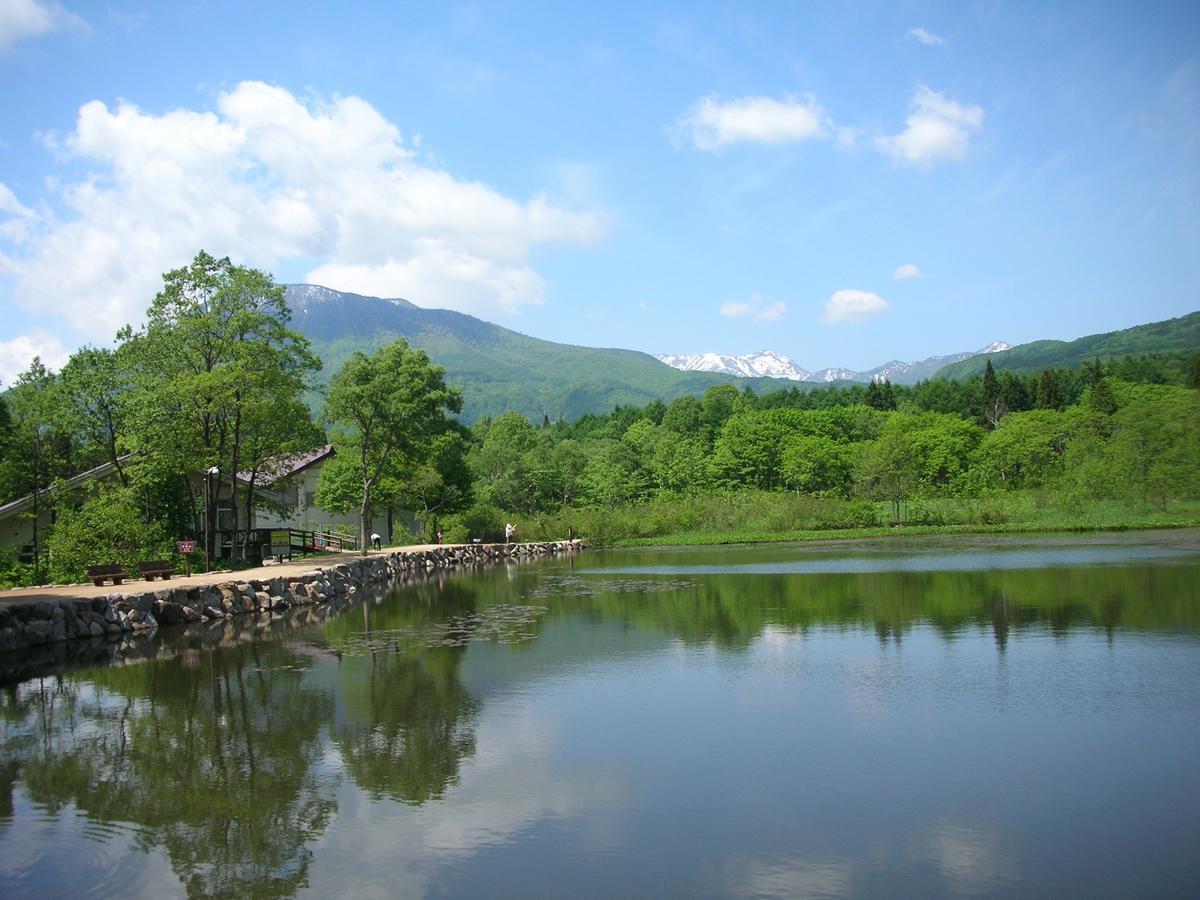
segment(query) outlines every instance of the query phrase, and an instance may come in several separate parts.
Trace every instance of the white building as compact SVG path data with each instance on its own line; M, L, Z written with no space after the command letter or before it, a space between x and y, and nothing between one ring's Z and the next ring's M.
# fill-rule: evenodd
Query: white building
M316 505L314 500L321 469L335 454L333 447L328 444L321 448L277 458L265 473L260 473L259 479L269 483L261 502L255 504L254 528L263 529L293 529L324 532L347 532L357 538L360 526L357 509L341 514L333 513ZM414 530L420 525L408 511L386 509L376 513L372 520L371 531L380 534L385 543L392 543L394 533L400 528Z

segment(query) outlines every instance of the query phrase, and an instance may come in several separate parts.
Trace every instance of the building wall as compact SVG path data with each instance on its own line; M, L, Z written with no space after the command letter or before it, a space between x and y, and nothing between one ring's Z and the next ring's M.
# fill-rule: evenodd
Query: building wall
M359 518L356 510L343 514L332 513L318 506L313 502L321 469L325 461L320 461L310 466L293 478L294 488L284 492L284 499L293 501L289 509L282 515L276 510L259 507L255 513L255 528L290 528L320 531L332 530L333 526L342 526L350 529L350 533L357 536L359 532ZM388 519L385 511L373 517L371 529L390 543L392 538L388 531ZM397 529L404 527L397 518L394 524Z
M0 519L0 546L10 546L21 547L32 544L34 535L33 518L31 512L27 511ZM52 522L50 511L42 511L39 517L39 540L43 543L49 534Z

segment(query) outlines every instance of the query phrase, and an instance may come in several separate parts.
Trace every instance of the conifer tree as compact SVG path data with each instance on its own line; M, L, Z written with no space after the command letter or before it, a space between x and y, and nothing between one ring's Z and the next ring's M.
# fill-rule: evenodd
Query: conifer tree
M1058 410L1061 406L1061 396L1058 381L1057 372L1052 369L1045 369L1041 375L1036 389L1035 408Z
M1004 398L999 385L991 360L987 361L983 380L982 397L982 420L984 427L990 430L995 428L1006 411Z

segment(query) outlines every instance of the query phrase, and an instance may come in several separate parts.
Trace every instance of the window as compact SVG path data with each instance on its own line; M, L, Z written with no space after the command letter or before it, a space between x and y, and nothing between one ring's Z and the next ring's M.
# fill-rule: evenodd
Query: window
M304 495L305 505L306 508L310 508L314 505L315 491L306 491Z

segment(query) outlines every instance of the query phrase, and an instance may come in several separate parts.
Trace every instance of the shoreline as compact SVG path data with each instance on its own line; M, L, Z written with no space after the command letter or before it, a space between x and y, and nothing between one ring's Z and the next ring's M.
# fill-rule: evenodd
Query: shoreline
M1200 528L1200 520L1187 520L1176 522L1141 522L1087 525L1017 523L986 525L982 524L874 526L857 528L776 532L713 532L679 532L660 536L620 539L610 542L589 544L597 548L679 547L745 544L800 543L927 535L977 535L984 536L1007 535L1112 533Z
M118 586L72 585L13 590L0 593L0 658L48 645L95 642L101 645L117 642L129 636L171 626L228 620L233 617L286 611L294 607L323 606L354 595L367 588L381 589L418 574L475 568L510 560L533 559L580 551L588 545L582 540L499 544L438 545L380 551L351 557L330 557L232 572L215 572L173 577L166 582L141 582Z

